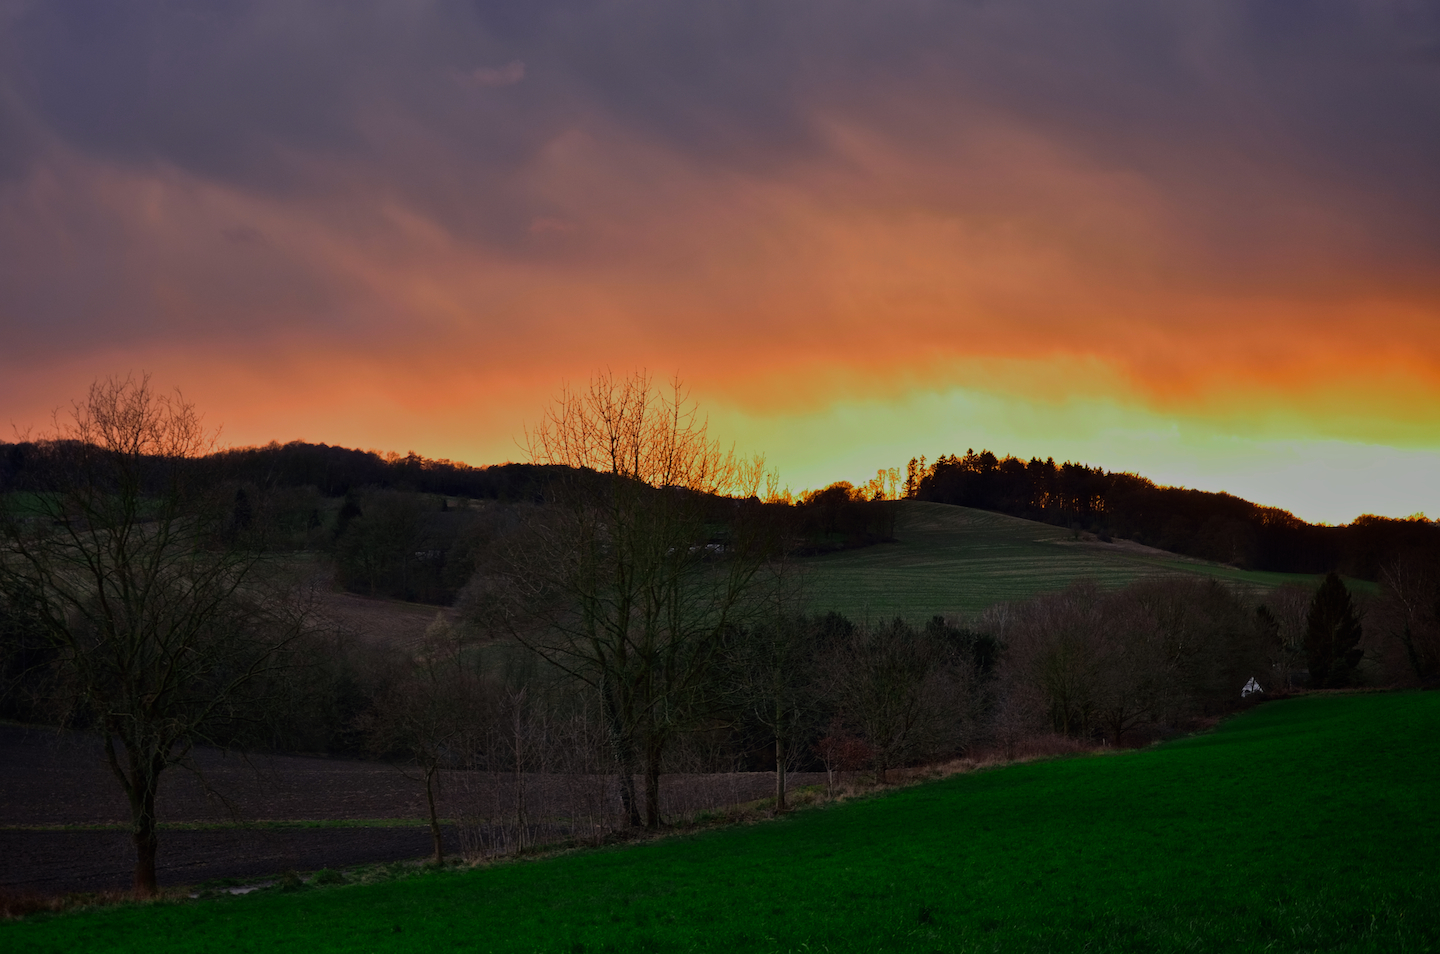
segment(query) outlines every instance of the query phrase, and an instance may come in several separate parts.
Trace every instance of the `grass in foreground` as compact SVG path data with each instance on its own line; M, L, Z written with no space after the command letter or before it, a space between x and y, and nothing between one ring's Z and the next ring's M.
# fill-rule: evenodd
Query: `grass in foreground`
M1193 951L1440 951L1440 693L1316 696L1265 705L1208 734L1138 752L1019 765L968 775L748 827L472 871L435 873L373 886L338 886L174 905L130 906L0 925L0 951L550 951Z
M1316 577L1244 570L1120 542L1107 544L1094 540L1076 540L1071 532L1055 526L981 510L936 503L905 501L897 502L896 542L806 559L808 600L815 610L838 610L856 620L882 620L898 615L917 623L937 614L968 614L1002 601L1025 599L1038 593L1060 589L1081 578L1091 578L1104 587L1118 587L1152 575L1192 574L1213 577L1253 589L1269 589L1287 582L1313 583Z

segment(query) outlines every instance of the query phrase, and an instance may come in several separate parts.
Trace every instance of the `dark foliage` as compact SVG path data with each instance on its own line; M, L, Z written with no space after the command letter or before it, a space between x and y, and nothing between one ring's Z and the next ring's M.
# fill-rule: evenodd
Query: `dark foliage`
M821 553L833 550L861 547L892 540L895 520L893 503L867 499L847 482L837 482L822 490L806 494L794 508L793 531L803 542L799 549L800 555Z
M477 553L489 538L494 516L483 511L444 509L444 501L425 495L389 491L367 495L362 507L349 500L340 512L334 549L338 581L348 590L370 596L383 596L415 602L449 604L474 573Z
M1440 686L1440 557L1434 554L1406 554L1382 571L1381 599L1367 607L1367 634L1371 636L1366 650L1374 656L1389 680L1398 684L1431 687Z
M1329 573L1317 591L1311 605L1307 626L1305 645L1311 686L1317 688L1337 688L1350 685L1353 680L1355 668L1363 656L1363 650L1358 647L1363 629L1355 614L1348 588L1336 573Z

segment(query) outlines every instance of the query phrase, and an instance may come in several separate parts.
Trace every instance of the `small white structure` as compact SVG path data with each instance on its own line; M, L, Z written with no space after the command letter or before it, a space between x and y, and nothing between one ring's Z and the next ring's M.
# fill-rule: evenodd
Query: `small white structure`
M1242 698L1246 698L1253 694L1262 694L1263 690L1254 677L1252 676L1242 689Z

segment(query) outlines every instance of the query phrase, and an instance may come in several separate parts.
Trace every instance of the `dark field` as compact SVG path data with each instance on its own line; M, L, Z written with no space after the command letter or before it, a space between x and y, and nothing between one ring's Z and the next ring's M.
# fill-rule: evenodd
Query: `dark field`
M222 878L261 878L292 869L300 871L421 858L431 852L421 785L393 766L369 762L286 756L245 758L204 749L194 759L203 778L182 769L168 771L160 786L159 811L162 828L158 861L161 886L187 885ZM128 833L128 807L118 784L105 765L98 740L78 734L0 724L0 888L51 893L129 888L134 856ZM754 800L772 793L773 777L764 773L736 773L716 776L668 776L661 785L666 811L672 816ZM573 810L577 791L599 801L597 823L619 811L611 779L531 774L525 781L531 817L564 814L570 821L547 826L547 833L586 835ZM441 787L441 818L472 817L479 824L501 825L511 809L515 779L505 774L449 772ZM463 846L457 826L446 826L447 850L458 853ZM817 776L792 776L794 785L814 783Z

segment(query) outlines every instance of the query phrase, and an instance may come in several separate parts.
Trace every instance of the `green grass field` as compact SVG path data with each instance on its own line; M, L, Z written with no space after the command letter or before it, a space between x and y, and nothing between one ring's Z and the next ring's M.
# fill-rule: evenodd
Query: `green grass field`
M806 599L812 611L837 610L857 620L902 617L917 623L935 615L968 615L998 602L1019 599L1062 588L1079 578L1091 578L1104 587L1118 587L1145 577L1172 574L1192 574L1219 578L1250 589L1268 589L1293 580L1313 584L1315 578L1303 575L1244 571L1131 544L1076 540L1068 530L992 512L936 503L899 501L894 542L806 559Z
M1314 696L1263 705L1209 733L1141 751L1026 764L984 771L744 827L472 871L442 871L377 885L321 887L171 905L120 907L0 925L0 949L17 952L470 951L556 952L633 951L1429 951L1440 950L1440 692Z

